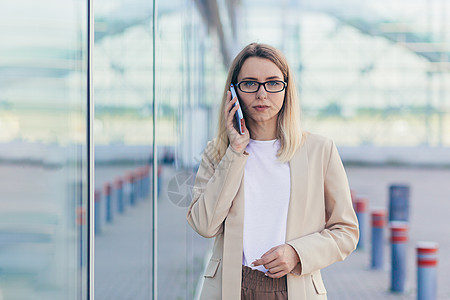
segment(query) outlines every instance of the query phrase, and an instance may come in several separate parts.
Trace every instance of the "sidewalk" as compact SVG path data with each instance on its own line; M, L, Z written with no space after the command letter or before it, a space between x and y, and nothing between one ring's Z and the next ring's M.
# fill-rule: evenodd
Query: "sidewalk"
M133 207L127 205L123 215L115 215L113 223L104 226L101 234L95 236L95 299L100 300L127 300L151 299L152 291L152 205L151 198L141 200ZM210 239L204 239L194 232L189 226L186 220L186 207L176 205L168 200L167 188L168 182L176 175L181 172L165 167L162 174L163 181L158 206L158 299L193 299L197 281L202 271L204 255L210 243ZM124 173L129 169L122 167L96 167L96 184L99 189L104 182Z
M418 241L426 240L438 242L439 246L438 259L438 299L450 299L450 287L448 279L450 275L450 241L448 237L448 229L450 225L448 214L450 210L449 189L450 170L428 169L388 168L362 168L348 167L347 173L351 187L359 194L367 196L370 202L369 211L374 207L387 207L388 201L388 186L393 183L405 183L410 184L411 191L410 206L410 231L407 258L406 294L398 295L389 292L390 284L390 260L389 231L385 230L385 268L381 271L370 270L370 224L367 224L366 241L367 248L362 251L358 249L343 262L335 263L322 271L324 282L327 288L329 299L363 299L367 300L376 299L416 299L416 276L417 272L415 246Z
M343 262L336 263L323 270L323 278L331 300L352 299L416 299L416 287L415 242L422 240L435 241L439 243L438 284L438 299L450 299L450 286L447 281L450 276L450 240L448 236L450 203L449 188L450 170L394 168L370 168L348 167L347 172L352 189L359 195L365 195L369 200L369 211L375 207L388 207L388 186L393 183L406 183L411 185L410 217L411 221L410 237L408 253L406 293L402 296L389 293L390 281L390 255L388 242L385 251L385 270L373 271L369 269L370 259L370 232L366 232L366 249L356 251ZM129 208L123 216L118 216L112 225L105 226L103 234L96 237L96 269L95 276L96 299L151 299L151 200L142 200L133 208ZM163 181L159 209L159 270L159 299L193 299L198 279L202 271L205 256L212 239L205 239L194 233L185 220L186 207L178 206L168 200L167 187L169 181L180 172L166 167L163 172ZM111 175L124 171L108 169L97 170L97 183L102 178L107 181ZM386 229L385 239L388 240L389 235Z

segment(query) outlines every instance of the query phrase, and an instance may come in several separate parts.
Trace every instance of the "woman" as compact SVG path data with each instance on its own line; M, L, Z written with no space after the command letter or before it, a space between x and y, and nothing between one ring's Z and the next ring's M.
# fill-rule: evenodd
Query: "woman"
M207 238L215 237L213 253L205 271L201 299L326 299L326 291L321 278L320 269L345 258L355 249L359 236L357 219L353 209L346 174L334 143L327 138L301 131L299 119L300 114L294 80L286 60L280 51L268 45L253 43L244 48L232 62L225 87L219 118L219 129L217 137L209 142L203 154L192 193L193 198L187 213L187 220L195 231ZM237 92L244 116L244 134L239 134L235 125L234 116L238 106L231 108L236 99L232 99L229 87L233 83L237 88Z

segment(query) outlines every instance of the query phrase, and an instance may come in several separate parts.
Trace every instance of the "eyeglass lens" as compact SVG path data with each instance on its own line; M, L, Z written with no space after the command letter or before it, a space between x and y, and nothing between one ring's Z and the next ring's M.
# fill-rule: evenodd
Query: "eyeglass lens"
M260 85L264 85L265 90L268 92L281 92L285 87L285 83L281 81L269 81L262 83L255 81L243 81L238 84L238 88L242 90L244 92L255 92L259 90Z

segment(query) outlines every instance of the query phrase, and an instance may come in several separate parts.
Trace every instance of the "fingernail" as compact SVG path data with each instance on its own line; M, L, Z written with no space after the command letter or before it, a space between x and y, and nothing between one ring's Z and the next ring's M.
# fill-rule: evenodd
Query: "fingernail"
M255 266L252 262L251 267L255 267Z
M266 273L263 275L268 276L268 274Z

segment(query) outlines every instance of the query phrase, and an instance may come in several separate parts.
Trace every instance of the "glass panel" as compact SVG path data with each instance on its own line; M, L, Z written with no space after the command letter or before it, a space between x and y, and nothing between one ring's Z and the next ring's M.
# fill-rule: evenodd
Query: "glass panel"
M157 68L158 84L157 89L158 109L157 136L161 174L159 178L158 237L158 299L194 299L207 257L207 251L213 240L203 238L193 231L186 220L187 208L191 201L191 188L200 159L207 142L215 135L216 123L216 113L224 87L225 75L219 44L215 36L210 34L195 2L178 0L172 2L170 7L159 6L158 19L158 30L159 34L158 45Z
M0 110L0 299L87 299L87 180L87 57L87 11L86 2L74 1L0 1Z
M338 144L345 146L432 146L450 146L450 125L449 110L450 104L446 95L450 92L449 51L448 44L450 38L449 27L450 17L447 2L419 0L407 4L401 1L356 1L337 4L307 2L296 4L291 1L284 1L275 7L267 1L248 0L243 2L242 14L247 28L241 35L242 44L256 40L273 44L285 53L295 71L300 91L304 128L334 138Z
M95 119L94 125L95 157L96 230L95 237L95 299L151 299L152 267L151 263L152 247L152 186L153 141L152 62L152 1L143 2L115 1L94 1L95 18L94 77Z

